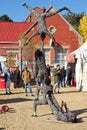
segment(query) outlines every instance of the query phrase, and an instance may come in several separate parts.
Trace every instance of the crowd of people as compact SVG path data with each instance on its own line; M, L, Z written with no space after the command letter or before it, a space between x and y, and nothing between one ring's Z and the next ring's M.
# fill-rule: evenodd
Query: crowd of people
M10 88L10 84L13 83L14 85L15 90L17 88L24 87L24 90L27 97L28 93L27 88L28 88L31 95L32 96L34 95L32 91L31 84L30 86L31 77L31 73L28 69L27 66L25 66L22 71L22 74L20 74L20 72L19 67L17 67L14 69L9 68L5 68L5 69L3 73L4 79L5 79L6 87L6 94L10 94L12 93ZM59 64L56 66L57 67L53 69L54 85L54 91L55 93L57 89L58 93L60 93L60 88L63 87L72 86L72 70L70 66L71 65L67 65L66 70L64 65L63 67L62 65L62 68ZM50 79L51 77L51 69L48 63L47 66L47 72ZM2 69L0 69L0 76L2 73Z
M31 73L27 68L26 66L25 66L22 71L22 74L20 74L20 72L19 67L11 68L5 67L5 68L3 71L1 68L0 73L0 77L3 77L4 79L5 84L6 88L6 94L12 94L11 90L10 86L11 88L11 82L13 84L14 88L14 89L23 87L24 89L24 93L25 91L26 96L28 96L28 92L27 89L29 89L31 96L34 96L32 90L30 83L31 79Z

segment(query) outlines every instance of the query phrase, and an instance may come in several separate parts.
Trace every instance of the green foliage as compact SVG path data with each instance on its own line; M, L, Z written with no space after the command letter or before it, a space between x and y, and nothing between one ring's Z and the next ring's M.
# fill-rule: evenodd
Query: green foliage
M13 22L13 20L12 20L7 16L9 15L5 15L5 14L1 16L0 17L0 22Z
M27 61L31 61L31 59L32 59L34 55L34 51L36 50L35 41L33 39L29 41L28 42L29 36L28 34L26 35L23 33L20 37L19 39L20 43L19 41L19 46L22 47L22 58L26 60ZM26 43L27 41L27 45Z
M83 12L78 14L76 13L68 13L65 15L62 16L75 28L78 32L78 27L80 23L80 19L86 14Z

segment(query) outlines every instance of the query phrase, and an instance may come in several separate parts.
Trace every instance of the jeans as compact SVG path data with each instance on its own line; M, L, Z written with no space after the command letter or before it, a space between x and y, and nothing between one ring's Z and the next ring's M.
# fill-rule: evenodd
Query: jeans
M61 81L58 81L58 92L60 89L61 85Z
M25 86L25 92L27 95L27 88L29 88L30 92L30 94L32 94L32 90L30 84L31 83L25 83L24 88Z
M65 87L66 86L65 83L65 76L62 80L62 86Z
M11 81L9 79L6 83L6 92L8 92L9 94L10 90L10 85Z

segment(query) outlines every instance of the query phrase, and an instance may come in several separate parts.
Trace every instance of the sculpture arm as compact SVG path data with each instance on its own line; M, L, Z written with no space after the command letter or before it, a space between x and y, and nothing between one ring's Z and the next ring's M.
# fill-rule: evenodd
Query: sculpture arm
M31 31L32 28L36 26L38 22L37 21L29 28L28 28L24 34L26 35L27 34Z
M39 17L40 13L36 11L30 7L25 3L23 3L22 6L24 6L32 13L38 17Z
M61 12L61 11L66 10L70 12L71 13L70 9L66 8L68 7L64 7L60 9L59 10L46 13L46 18L54 15Z

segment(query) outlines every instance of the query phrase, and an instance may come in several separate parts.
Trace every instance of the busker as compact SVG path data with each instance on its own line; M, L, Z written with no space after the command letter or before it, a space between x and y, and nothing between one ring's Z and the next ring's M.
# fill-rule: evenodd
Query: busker
M52 87L50 78L47 77L45 81L45 86L43 88L43 99L42 99L38 101L34 101L34 109L33 107L34 111L34 112L32 116L35 117L37 116L37 105L44 105L48 104L51 108L52 112L55 116L56 120L64 121L65 122L69 122L76 123L77 122L77 118L75 114L74 114L68 109L67 105L63 100L60 107L60 105L59 105L55 97L54 98L53 89L53 85ZM65 110L64 112L63 108L64 106Z

